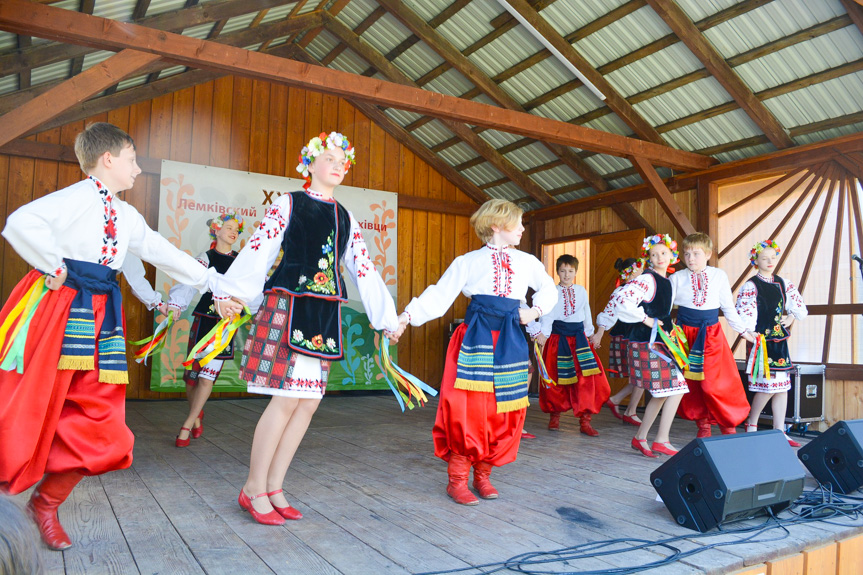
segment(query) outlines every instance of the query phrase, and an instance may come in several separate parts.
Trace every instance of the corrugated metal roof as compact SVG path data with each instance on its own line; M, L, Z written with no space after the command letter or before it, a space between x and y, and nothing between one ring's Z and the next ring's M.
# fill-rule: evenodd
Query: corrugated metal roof
M812 124L863 112L863 71L852 72L815 85L806 76L863 61L863 34L852 24L736 66L735 71L755 94L798 81L802 87L763 102L799 144L859 131L863 123L829 128L810 133ZM731 58L846 14L840 0L774 0L703 31L705 36L725 58ZM606 106L584 87L567 91L537 107L532 102L573 79L571 72L553 57L546 57L502 83L501 88L519 103L534 106L530 113L567 122ZM669 28L649 6L644 6L578 40L573 48L595 67L609 63L672 33ZM678 42L605 75L607 80L623 97L631 97L704 68L683 43ZM699 115L733 100L717 81L710 76L669 90L633 105L649 124L659 127L670 122ZM696 121L662 134L673 147L695 151L764 135L743 110L737 109ZM545 49L519 24L467 56L484 73L493 78ZM496 0L474 0L436 28L441 37L462 51L493 31L493 20L509 18ZM572 34L628 2L625 0L557 0L540 13L561 35ZM396 18L388 13L374 22L362 35L363 42L386 55L413 34ZM419 79L445 61L425 42L417 42L395 57L395 65L412 79ZM558 160L545 145L535 143L507 153L505 157L521 170L530 171ZM457 97L475 89L470 78L450 67L423 87L429 90ZM742 0L675 0L695 23L739 4ZM530 174L544 189L559 189L582 181L571 169L563 165ZM379 7L375 0L351 0L336 17L353 30ZM95 15L129 21L138 0L96 0ZM68 78L71 60L48 63L29 72L32 85ZM413 134L422 144L431 147L451 139L454 135L438 120L424 123ZM403 5L428 22L450 7L452 0L403 0ZM603 175L632 169L627 160L594 153L585 160ZM367 71L368 63L352 50L344 50L329 64L332 68L358 74ZM584 126L630 136L633 130L612 112L592 120ZM340 44L335 36L324 30L306 48L310 55L321 60ZM476 152L461 142L442 151L440 157L453 166L478 157ZM485 161L465 171L466 176L482 185L503 178L491 164ZM151 0L146 17L183 9L187 0ZM773 150L771 143L721 153L716 157L723 162ZM522 137L493 130L484 130L481 137L498 150ZM259 13L254 11L229 19L221 34L246 29ZM266 11L261 23L276 22L288 16L298 3L287 2ZM488 190L491 196L523 199L525 193L510 183ZM17 51L17 35L0 31L0 55ZM418 114L388 109L386 113L403 127L420 118ZM0 95L18 90L19 74L0 76ZM216 23L207 23L183 31L189 37L206 38ZM85 56L85 70L114 53L102 50ZM332 0L313 0L305 4L300 13L332 7ZM120 91L144 84L149 76L143 74L120 82ZM63 0L51 6L78 11L80 0ZM638 176L626 176L609 182L615 188L637 182ZM592 189L562 193L560 200L582 197ZM160 78L186 69L177 65L161 73ZM479 94L474 101L495 104L489 95ZM49 41L34 37L32 50ZM285 36L270 42L270 47L287 40Z

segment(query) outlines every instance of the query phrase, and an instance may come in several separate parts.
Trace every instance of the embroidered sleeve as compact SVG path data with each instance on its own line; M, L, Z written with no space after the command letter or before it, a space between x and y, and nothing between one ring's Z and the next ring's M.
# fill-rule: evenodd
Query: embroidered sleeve
M790 283L786 283L786 311L799 320L805 319L808 315L808 310L800 293L794 284Z
M162 304L162 297L160 293L155 291L147 279L145 270L143 264L139 258L129 252L126 256L121 267L122 273L130 287L132 294L140 301L146 305L148 310L152 310Z
M370 258L368 250L359 225L351 213L349 214L351 226L350 232L351 236L344 257L344 261L347 274L354 282L357 287L366 312L375 329L384 329L390 331L396 331L399 324L393 298Z
M757 319L757 289L752 281L747 281L741 288L738 294L735 307L737 312L740 317L743 324L748 331L755 331Z
M168 296L168 305L179 311L185 310L197 294L197 289L183 284L177 283L170 290ZM196 257L197 261L205 268L209 268L209 261L206 251Z
M607 331L613 327L617 321L617 299L624 286L620 286L613 291L609 300L603 311L598 314L596 324L601 328Z
M649 274L643 274L627 283L616 296L613 295L617 310L618 320L629 323L642 323L647 317L643 307L638 304L645 300L651 300L655 293L655 279Z
M125 215L123 223L128 226L130 235L129 252L150 263L160 269L179 283L188 285L201 292L206 291L217 275L216 270L204 268L192 257L179 249L158 233L152 230L141 215L135 208L115 198L113 204L118 210L122 209Z
M716 289L719 300L719 306L730 327L736 332L742 333L748 330L735 308L728 278L723 270L716 268L710 268L715 270L715 276L712 282L712 289Z
M284 194L277 199L267 211L259 226L223 276L217 276L216 284L211 291L215 300L223 300L232 296L248 304L262 292L267 276L280 251L284 234L292 216L290 194Z
M471 272L470 257L472 252L456 258L436 284L430 285L418 296L412 299L404 310L409 313L411 326L420 326L428 321L441 317L449 308L467 283Z

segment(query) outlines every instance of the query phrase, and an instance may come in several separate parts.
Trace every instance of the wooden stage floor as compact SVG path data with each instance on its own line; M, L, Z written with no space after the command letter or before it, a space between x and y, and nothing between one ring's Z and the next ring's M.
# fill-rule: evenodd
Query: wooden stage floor
M286 477L285 494L306 517L279 527L260 526L237 506L237 496L247 474L252 432L267 399L221 400L207 404L204 436L185 449L174 448L173 440L187 407L184 401L127 403L127 422L137 437L132 468L82 481L59 513L75 545L61 554L40 546L47 573L308 574L391 574L439 571L501 561L525 552L546 551L599 540L628 537L653 540L696 533L676 525L648 482L649 473L668 457L652 460L635 453L628 444L636 428L614 419L606 409L593 420L601 435L594 439L579 433L576 419L565 415L559 432L546 431L547 418L532 399L527 426L538 438L522 442L518 461L493 472L492 479L502 496L474 507L457 506L445 495L446 465L434 457L430 435L437 403L401 415L393 396L325 397ZM647 573L725 573L794 553L811 546L863 532L863 526L844 520L834 524L820 523L793 526L784 540L715 548ZM567 569L605 569L659 560L662 551L642 551L580 562ZM678 419L671 438L679 448L695 435L695 424ZM743 536L723 534L709 539L676 543L682 551ZM15 497L23 506L26 493ZM816 485L808 476L807 487Z

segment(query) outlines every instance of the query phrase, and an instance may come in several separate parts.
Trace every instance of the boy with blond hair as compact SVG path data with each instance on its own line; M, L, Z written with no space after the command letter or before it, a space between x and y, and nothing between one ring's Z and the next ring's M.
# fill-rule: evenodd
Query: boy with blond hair
M749 407L731 350L719 321L720 308L730 327L748 341L753 341L754 337L747 329L736 311L727 275L723 270L707 265L713 250L713 242L707 234L695 233L688 236L682 241L683 257L686 268L675 273L669 278L675 295L674 302L678 307L677 323L682 327L690 346L689 366L684 374L689 390L682 398L678 413L685 418L696 421L698 428L697 437L710 437L712 424L718 424L722 434L734 434L736 426L746 419Z
M464 322L455 332L449 342L433 436L436 456L448 462L447 494L458 504L475 505L479 502L467 487L470 468L474 468L473 486L483 499L498 498L498 493L488 479L493 468L516 460L528 400L527 395L529 352L519 324L527 324L552 309L557 301L557 289L538 258L516 249L524 230L521 220L523 211L512 202L496 199L485 202L469 220L485 246L456 258L438 282L410 302L400 317L400 335L407 323L418 326L443 315L461 292L471 299ZM532 308L523 307L529 287L535 290Z
M109 123L94 123L76 138L75 151L87 179L24 205L9 216L2 236L33 269L17 284L0 313L0 324L14 328L0 331L2 358L0 377L0 490L16 495L40 481L26 506L47 545L59 551L72 545L58 518L57 510L83 476L92 476L131 466L134 436L125 423L125 385L128 381L125 351L125 324L117 275L129 253L153 264L178 281L204 291L215 278L215 270L206 269L151 229L138 211L115 195L132 187L141 169L137 166L134 142L128 134Z

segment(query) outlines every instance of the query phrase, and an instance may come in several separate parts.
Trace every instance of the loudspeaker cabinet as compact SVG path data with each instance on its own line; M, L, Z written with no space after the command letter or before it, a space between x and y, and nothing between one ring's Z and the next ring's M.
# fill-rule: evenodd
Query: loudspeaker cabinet
M788 399L784 423L793 425L824 421L824 404L825 366L814 364L795 364L790 373L791 388L788 392ZM745 360L736 360L740 377L746 391L748 400L751 404L754 394L748 390L748 377L745 370ZM771 404L768 402L758 418L772 424L773 418Z

